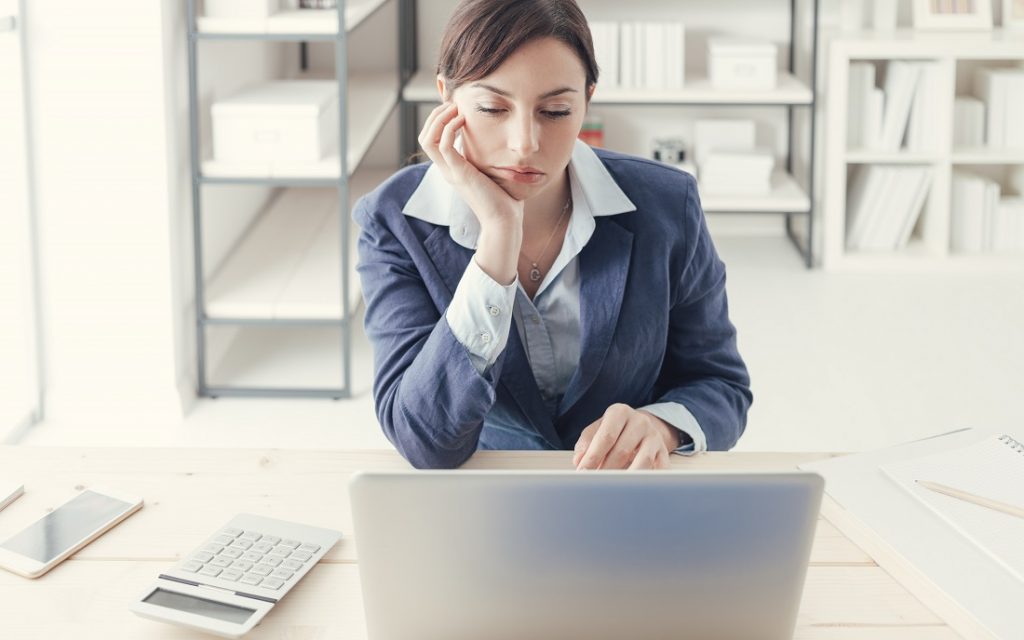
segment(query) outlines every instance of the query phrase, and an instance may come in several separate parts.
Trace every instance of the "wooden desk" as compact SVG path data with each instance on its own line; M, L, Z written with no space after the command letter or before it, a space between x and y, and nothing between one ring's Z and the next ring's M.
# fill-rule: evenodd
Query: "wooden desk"
M409 469L396 452L129 448L54 448L0 447L0 477L25 483L26 494L0 514L0 540L69 498L76 488L101 484L144 496L146 507L39 580L26 580L0 569L0 636L3 640L76 638L194 638L201 634L140 618L129 612L129 605L162 570L195 547L237 512L250 512L341 530L346 536L247 638L359 640L366 637L347 484L356 470ZM876 639L949 640L960 637L826 520L819 522L795 637L801 639ZM674 467L707 470L782 470L827 454L712 453L692 458L673 457ZM510 469L569 469L571 452L481 452L465 468Z

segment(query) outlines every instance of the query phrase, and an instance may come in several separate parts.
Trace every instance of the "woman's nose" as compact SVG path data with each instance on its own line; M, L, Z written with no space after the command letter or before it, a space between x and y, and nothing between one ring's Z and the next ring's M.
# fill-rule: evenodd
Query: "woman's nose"
M539 148L539 133L537 130L537 125L532 117L524 116L525 117L515 118L509 133L509 146L511 150L522 156L528 156L537 152Z

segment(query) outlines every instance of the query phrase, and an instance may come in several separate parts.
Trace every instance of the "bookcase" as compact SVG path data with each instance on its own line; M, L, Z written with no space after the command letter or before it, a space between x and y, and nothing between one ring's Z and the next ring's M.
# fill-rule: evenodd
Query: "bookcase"
M619 114L659 109L679 113L699 113L706 117L738 117L753 110L774 110L784 115L785 158L772 174L770 193L759 195L737 195L701 193L702 206L706 214L784 215L786 233L808 268L813 266L815 258L815 208L811 194L815 193L816 169L817 68L819 0L787 0L771 5L781 16L787 9L788 41L781 48L785 53L784 69L779 70L776 87L769 90L725 90L712 87L705 68L688 62L684 86L680 89L635 89L603 86L600 81L591 102L591 109ZM402 157L408 159L419 149L416 139L425 111L438 103L434 67L409 59L411 77L404 86L400 100L402 124ZM648 20L664 19L659 14L671 12L685 21L688 15L698 15L707 9L698 2L667 3L650 1L632 3L628 9L620 3L597 0L578 0L589 20L627 22L645 15ZM719 22L710 31L704 25L693 30L693 38L700 43L712 34L730 34L730 25ZM647 156L646 141L625 149L613 144L605 144L609 149ZM797 147L806 145L805 155L798 160ZM737 10L731 6L721 11Z
M961 169L984 174L1002 183L1004 193L1017 191L1007 176L1024 166L1024 149L956 148L953 139L955 97L970 94L974 72L980 67L1024 67L1024 37L998 29L988 32L962 33L926 33L909 30L823 34L828 60L825 112L824 193L821 255L823 268L834 270L871 271L1024 271L1024 255L1009 253L957 253L951 249L952 183L954 172ZM868 61L883 66L898 60L933 62L935 74L927 104L930 127L928 150L877 151L853 148L848 144L847 121L854 115L849 112L850 63ZM922 166L931 172L931 181L919 220L905 249L889 251L853 251L848 248L846 232L848 188L855 169L864 166Z
M351 335L361 296L354 268L357 230L349 214L353 201L379 184L395 168L366 166L365 160L396 107L401 79L397 63L399 51L388 52L394 63L391 70L355 69L350 43L359 28L390 10L400 23L399 0L340 0L338 10L285 10L264 19L205 18L199 0L187 0L190 147L196 313L198 395L204 396L317 397L343 398L352 395ZM309 70L309 42L333 46L333 79L337 84L340 123L336 151L317 162L305 164L224 163L212 158L209 130L209 96L200 94L201 45L212 41L280 43L298 48L300 64L285 74L287 78L325 78L324 71ZM214 267L203 264L211 239L203 231L210 222L205 204L218 198L215 190L233 187L234 209L256 202L259 209ZM237 196L244 187L255 189L256 195Z

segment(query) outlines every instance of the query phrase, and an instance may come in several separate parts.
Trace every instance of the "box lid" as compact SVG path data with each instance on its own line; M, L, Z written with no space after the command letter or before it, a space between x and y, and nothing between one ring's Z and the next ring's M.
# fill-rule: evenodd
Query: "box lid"
M211 112L220 115L263 115L316 117L338 99L338 86L335 80L280 80L249 86L233 95L219 100L212 105Z
M732 37L718 37L708 39L707 46L709 52L713 55L741 55L774 56L776 52L776 44L767 41Z

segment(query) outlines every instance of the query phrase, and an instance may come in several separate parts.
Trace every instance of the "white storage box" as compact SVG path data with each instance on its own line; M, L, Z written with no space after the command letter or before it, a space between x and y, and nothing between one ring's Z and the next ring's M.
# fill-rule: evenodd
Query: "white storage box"
M219 162L257 163L316 162L337 149L339 120L337 83L332 80L286 80L253 86L231 97L214 103L212 107L213 158Z
M715 88L734 90L769 90L775 88L777 79L777 46L769 42L732 38L713 38L708 40L708 59L710 84Z
M204 0L204 6L203 15L212 18L265 18L279 11L279 0Z

